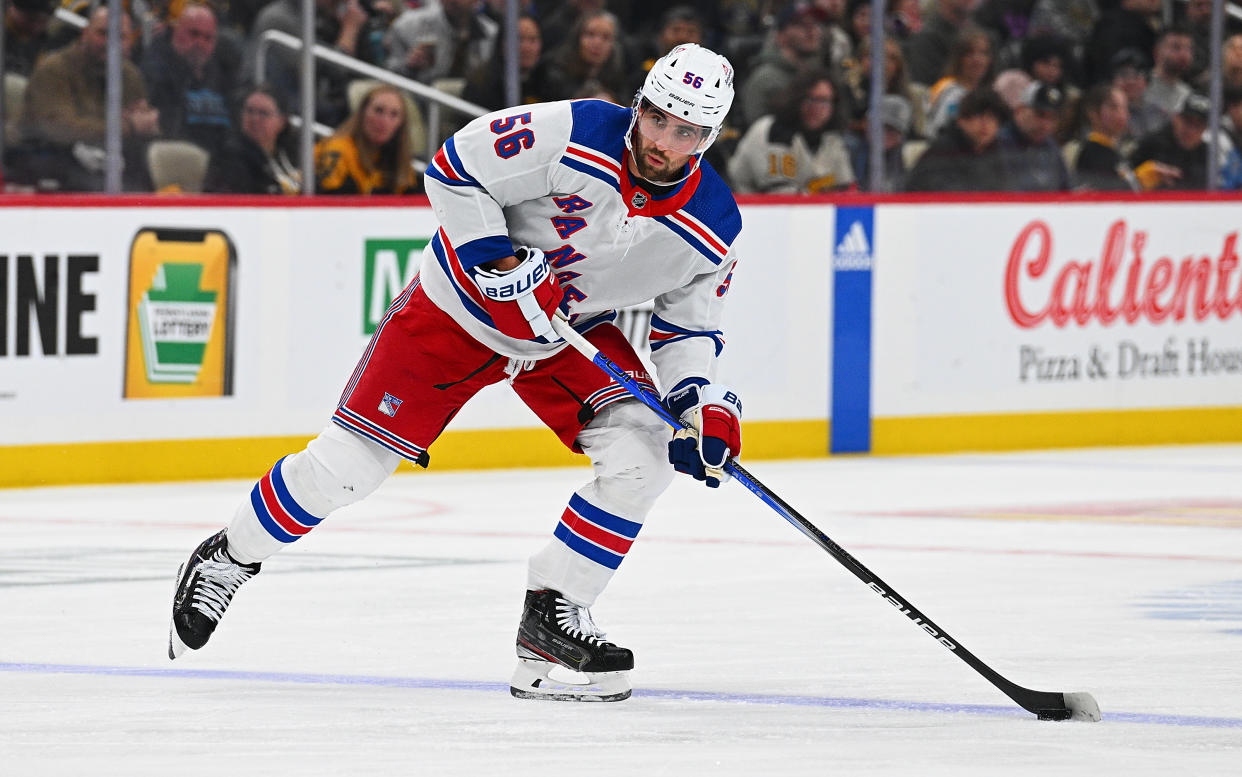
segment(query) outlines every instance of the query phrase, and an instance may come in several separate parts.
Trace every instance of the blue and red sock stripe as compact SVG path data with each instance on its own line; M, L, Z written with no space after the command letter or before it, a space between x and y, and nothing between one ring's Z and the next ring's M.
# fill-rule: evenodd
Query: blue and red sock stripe
M282 472L282 466L286 457L279 460L255 485L251 494L251 504L261 524L270 535L282 543L292 543L318 525L322 519L312 515L297 504L287 488Z
M642 523L633 522L610 513L589 503L576 492L570 500L555 531L554 535L574 551L609 569L617 569L636 538Z

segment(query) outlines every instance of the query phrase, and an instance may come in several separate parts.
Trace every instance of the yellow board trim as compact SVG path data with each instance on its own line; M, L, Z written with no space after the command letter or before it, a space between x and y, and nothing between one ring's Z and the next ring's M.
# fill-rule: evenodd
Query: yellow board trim
M970 451L998 451L1048 448L1236 442L1242 441L1242 407L1216 407L1212 408L1126 410L1005 414L949 415L874 419L872 425L872 453L881 455Z
M1242 442L1242 407L925 416L873 419L871 454L892 455L1078 447L1233 442ZM305 447L308 436L105 442L0 446L0 487L33 487L93 483L149 482L258 477L282 456ZM586 458L569 452L546 428L446 431L430 450L433 471L533 467L585 466ZM744 423L744 460L826 457L829 446L830 422L822 420L754 421ZM403 462L402 470L417 469Z
M304 448L309 436L106 442L0 446L0 487L35 487L93 483L151 482L259 477L280 457ZM585 466L587 459L568 450L546 428L447 431L431 446L430 453L433 471L503 468ZM828 443L827 421L747 422L744 433L746 458L800 458L826 455ZM407 471L414 466L404 462L401 469Z

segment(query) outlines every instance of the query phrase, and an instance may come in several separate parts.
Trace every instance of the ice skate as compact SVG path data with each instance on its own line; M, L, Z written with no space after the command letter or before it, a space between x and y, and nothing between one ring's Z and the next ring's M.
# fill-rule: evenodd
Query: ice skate
M179 569L170 627L168 655L170 659L176 659L188 649L196 650L204 646L211 636L239 587L260 571L261 564L240 564L228 555L225 530L221 530L198 546L184 565Z
M517 698L565 701L622 701L632 694L627 672L634 667L632 651L604 640L605 634L593 623L588 609L570 602L555 590L526 591L525 605L517 637L518 665L511 682L511 694ZM559 667L584 675L586 680L578 682L550 677L552 671L564 672Z

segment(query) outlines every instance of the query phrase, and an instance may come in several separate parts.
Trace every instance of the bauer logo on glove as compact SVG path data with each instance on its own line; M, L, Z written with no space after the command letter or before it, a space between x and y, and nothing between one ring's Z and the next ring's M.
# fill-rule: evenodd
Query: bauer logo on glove
M677 431L669 445L669 460L677 471L688 474L714 488L729 479L725 466L731 456L739 455L741 451L740 419L742 411L740 400L735 392L719 384L711 384L701 379L688 379L681 382L666 398L665 404L689 426Z
M564 295L558 281L551 270L543 252L536 248L520 247L514 254L519 263L511 269L502 271L478 267L473 269L474 279L484 297L485 307L496 329L506 336L522 340L529 340L544 337L549 341L557 339L553 332L550 320L556 313Z

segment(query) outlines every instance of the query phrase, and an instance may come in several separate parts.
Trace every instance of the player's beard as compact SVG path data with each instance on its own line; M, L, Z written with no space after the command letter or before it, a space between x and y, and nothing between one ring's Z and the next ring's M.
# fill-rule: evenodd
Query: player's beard
M653 183L661 183L673 181L681 177L689 157L685 155L679 155L656 148L655 144L645 139L636 130L633 140L633 157L639 176ZM648 154L658 156L662 163L657 167L648 160ZM674 166L672 163L678 157L683 157L681 164Z

